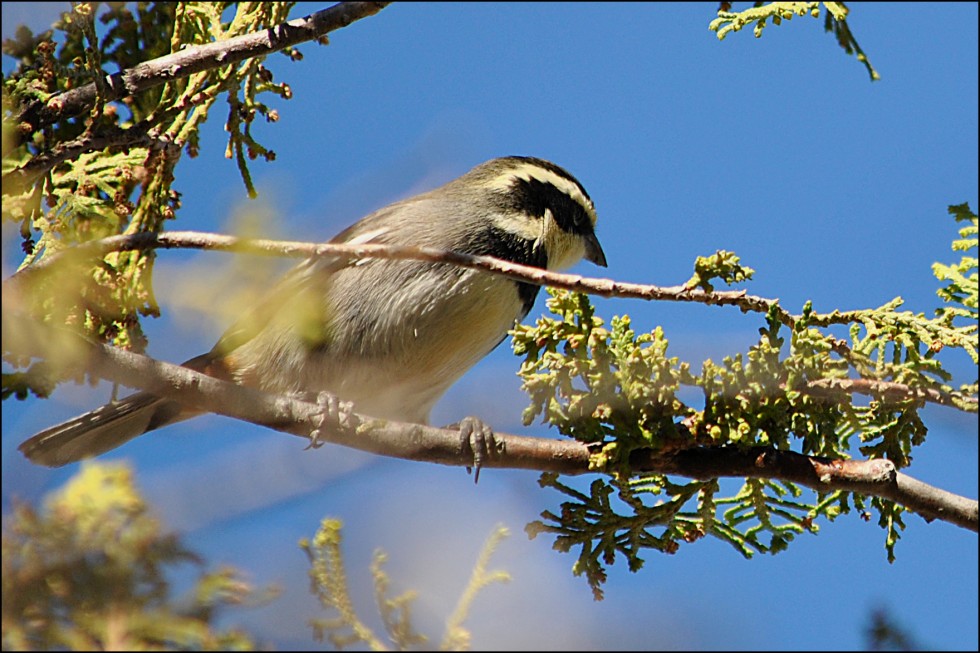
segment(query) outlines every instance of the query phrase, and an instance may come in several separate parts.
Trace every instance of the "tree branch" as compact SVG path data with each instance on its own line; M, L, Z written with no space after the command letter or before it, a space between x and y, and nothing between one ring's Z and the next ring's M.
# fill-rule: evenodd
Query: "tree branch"
M457 466L472 466L472 455L457 431L375 419L357 414L340 423L322 424L323 409L319 404L290 397L278 396L224 381L178 366L87 340L70 331L41 324L10 311L4 311L2 335L5 349L46 359L72 357L71 365L100 377L169 397L185 404L307 438L317 429L321 440L385 456ZM678 475L698 479L725 477L763 477L793 482L821 492L844 490L891 499L930 520L938 519L978 532L978 502L934 487L898 472L889 460L836 460L761 447L697 447L669 452L642 451L634 453L633 470ZM583 443L497 433L495 438L505 446L502 452L491 451L483 466L489 468L531 469L569 474L591 473L589 448Z
M494 273L515 280L607 297L693 302L711 305L730 305L739 307L743 312L768 313L775 310L781 323L791 327L799 318L779 306L778 301L748 294L744 291L707 291L682 285L662 286L625 282L554 272L487 256L472 255L426 247L367 244L357 245L250 239L203 232L176 231L156 234L144 233L113 236L81 244L40 261L16 273L10 278L26 277L58 264L61 257L89 257L97 259L112 251L181 248L244 252L256 254L302 258L314 256L334 256L352 261L363 258L379 258L447 263Z
M145 147L151 150L175 148L179 151L182 143L175 141L168 135L161 135L160 122L169 116L188 109L209 99L208 93L200 93L192 99L187 99L166 110L149 116L145 119L125 129L113 125L96 128L91 126L83 133L73 140L61 143L52 149L38 153L23 165L8 172L2 176L2 195L14 196L21 194L39 177L65 161L76 158L84 153L97 150L126 149L133 147Z
M76 158L85 152L115 148L143 147L163 149L171 147L175 144L168 139L152 136L147 133L146 128L137 128L121 129L115 126L97 133L87 131L74 140L60 144L51 150L36 155L23 165L2 176L2 191L4 195L19 195L40 176L67 160Z
M105 77L102 83L104 90L103 102L113 101L171 81L254 57L263 56L325 35L361 19L379 13L389 2L343 2L299 19L295 19L271 28L229 39L191 47L137 65L132 68ZM17 126L11 133L21 136L35 132L40 128L82 113L94 105L98 96L97 86L95 82L58 94L45 101L36 101L26 106L11 122ZM12 136L13 147L20 146L16 136Z
M639 452L632 461L634 470L673 474L704 480L721 477L750 477L782 480L805 486L822 493L840 490L892 500L918 514L926 520L939 519L978 532L978 502L929 485L896 470L894 463L886 459L854 460L834 459L757 446L744 449L733 447L703 447L681 450L667 457L661 457L655 452Z
M977 410L977 398L968 396L955 392L944 392L936 389L928 388L911 387L905 384L880 380L863 378L855 379L843 379L825 378L812 381L808 383L808 391L814 394L832 395L834 391L851 394L859 394L876 397L885 397L892 400L917 399L946 406L958 407L963 403L973 406L973 411Z
M661 286L632 283L554 272L487 256L477 256L426 247L367 244L356 245L249 239L202 232L176 231L157 234L143 233L113 236L81 244L45 258L14 274L3 285L23 283L36 274L49 273L55 267L87 259L98 260L111 251L159 248L163 249L182 248L240 252L265 255L294 257L333 256L352 262L364 258L378 258L448 263L501 275L515 280L607 297L636 298L649 300L695 302L710 305L733 305L745 312L776 313L783 324L792 328L801 317L790 313L778 305L778 301L748 294L744 291L711 291L683 286ZM914 387L899 383L867 379L824 379L810 382L807 392L824 396L837 392L856 393L893 399L918 399L974 412L978 411L978 399L961 393ZM846 357L851 352L844 342L834 348Z

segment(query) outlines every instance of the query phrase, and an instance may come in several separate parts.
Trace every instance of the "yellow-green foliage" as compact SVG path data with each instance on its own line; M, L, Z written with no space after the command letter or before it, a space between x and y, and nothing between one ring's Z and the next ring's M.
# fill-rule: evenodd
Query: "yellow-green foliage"
M729 33L738 31L752 24L755 38L761 37L769 19L776 25L780 25L784 19L788 21L795 17L809 15L814 18L819 18L821 4L826 10L824 25L825 31L833 33L840 47L848 54L855 54L857 59L865 65L872 81L880 80L880 76L874 68L852 34L846 20L849 10L843 2L773 2L769 3L759 3L748 9L738 12L719 10L718 15L709 25L710 30L716 32L718 39L722 41ZM722 3L728 6L732 3Z
M732 496L720 496L717 481L676 482L661 474L635 478L629 456L638 449L651 449L668 457L672 451L703 446L745 447L762 446L817 456L887 458L900 468L910 464L914 448L923 443L927 430L918 413L930 396L963 410L977 412L976 381L951 388L952 377L937 354L962 352L977 362L977 218L966 206L950 208L956 219L967 223L953 249L972 253L953 266L936 266L936 276L948 284L938 292L951 305L941 308L935 318L900 310L901 297L877 309L817 314L809 302L791 319L773 303L756 344L719 362L703 360L699 376L691 373L691 364L667 355L668 342L662 328L636 335L628 316L614 317L607 329L585 295L549 290L548 308L554 314L512 332L514 352L524 359L519 373L531 401L523 416L526 425L539 416L565 435L590 445L592 467L611 474L611 480L595 480L587 493L560 482L555 474L544 474L542 484L556 488L568 497L558 513L547 511L527 529L530 534L553 532L558 550L580 549L575 571L586 575L598 597L606 566L622 554L634 571L643 563L639 555L645 548L672 553L682 544L709 535L725 540L745 555L783 550L798 532L816 531L815 519L849 512L851 501L862 513L873 508L886 532L886 549L891 560L902 525L902 507L876 497L870 501L846 492L807 495L793 483L748 478ZM703 288L708 278L726 278L725 270L743 269L734 255L724 252L700 258L693 285ZM870 397L843 389L824 391L826 382L846 383L856 378L881 384ZM840 341L830 327L850 324L850 342Z
M948 282L936 292L947 305L937 309L937 315L945 324L952 326L955 321L963 326L960 329L962 346L969 347L971 341L975 343L978 324L978 259L976 254L978 246L978 216L965 204L949 206L949 212L959 223L966 223L959 231L960 238L952 242L952 250L965 253L958 262L947 265L936 262L933 266L933 274L941 281ZM978 363L976 346L970 350L974 363Z
M710 256L697 258L695 262L695 273L685 284L685 288L692 289L699 288L706 291L714 290L710 279L719 279L729 285L750 280L755 271L751 268L741 265L740 258L732 252L721 250Z
M255 644L241 630L218 630L211 625L225 607L242 603L252 591L230 567L201 574L187 597L173 598L167 574L176 564L200 564L198 557L181 545L175 535L164 533L133 484L130 470L124 466L89 463L62 489L48 498L40 514L24 504L16 505L3 530L3 650L142 650L153 649L252 650Z
M540 414L567 435L584 442L608 444L594 460L596 468L605 469L610 457L623 462L633 448L661 445L664 438L678 437L673 420L691 413L674 396L682 383L693 384L694 380L687 365L666 356L667 343L660 329L636 336L627 317L613 317L610 330L603 327L604 321L596 317L586 295L550 290L549 308L560 319L540 318L535 326L519 325L512 334L515 354L526 357L519 372L533 404L524 411L524 423L529 424Z
M258 156L270 161L276 155L257 141L251 128L257 116L274 123L279 115L259 99L269 93L286 100L292 95L288 84L275 82L260 56L165 83L111 104L99 99L87 115L38 129L28 123L12 124L5 118L3 220L19 224L25 256L21 268L76 244L112 235L161 231L180 209L180 194L174 187L174 171L183 151L195 157L199 149L199 130L216 102L227 102L228 158L235 158L249 194L254 194L247 163ZM56 94L92 82L102 83L104 73L127 69L191 45L215 42L283 23L293 3L160 3L108 3L96 14L97 3L76 3L50 31L35 35L23 27L4 46L4 52L20 64L4 78L4 114L15 117L33 100L45 101ZM23 308L49 323L73 326L89 337L140 351L146 346L139 317L159 314L152 288L153 253L131 251L111 253L102 260L44 278L23 294L31 303ZM25 165L33 165L66 146L78 147L80 153L22 178L5 176ZM50 369L46 379L35 376L31 389L44 395L60 378ZM81 144L93 139L101 145L86 149ZM294 48L285 53L294 59L302 58ZM9 148L17 135L22 145ZM236 4L230 19L224 13Z

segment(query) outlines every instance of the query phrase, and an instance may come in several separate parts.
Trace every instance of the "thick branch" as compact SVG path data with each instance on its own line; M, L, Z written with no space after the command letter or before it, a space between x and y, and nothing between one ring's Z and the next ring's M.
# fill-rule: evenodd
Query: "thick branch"
M45 258L13 275L3 285L23 283L35 274L46 273L70 260L99 259L109 252L128 249L183 248L242 252L266 255L295 257L334 256L352 261L364 258L404 259L446 263L482 270L520 281L608 297L636 298L648 300L696 302L710 305L733 305L745 312L767 313L774 309L784 324L792 327L799 318L778 306L778 301L748 294L743 291L708 291L680 286L662 286L632 283L553 272L487 256L477 256L425 247L366 244L327 244L261 239L245 239L224 235L199 232L166 232L161 234L145 233L114 236L82 244ZM904 384L867 379L827 379L810 383L809 393L824 395L835 392L858 393L900 399L918 399L977 412L978 398L931 389L915 388ZM850 350L843 343L838 353L847 354Z
M53 347L63 355L68 350L75 356L74 365L101 377L176 399L185 404L304 437L319 428L320 440L392 457L457 466L472 466L473 456L456 431L420 425L378 420L356 414L344 423L321 424L321 405L289 397L277 396L210 377L182 367L86 340L66 330L42 325L7 311L2 319L4 348L25 355L51 358ZM723 477L763 477L794 482L824 493L838 489L887 498L907 507L930 521L937 518L977 532L978 528L978 502L925 484L896 471L888 460L835 460L760 447L742 450L732 447L696 447L667 454L639 451L632 462L636 471L673 474L700 479ZM490 468L530 469L571 474L591 473L588 447L582 443L497 433L495 438L505 446L503 452L491 452L483 466Z
M806 455L764 447L741 449L733 447L699 447L680 451L668 457L659 457L656 452L640 452L633 461L633 469L661 473L676 474L696 479L709 479L721 477L750 477L776 479L799 484L823 493L840 490L892 500L915 512L928 521L939 519L978 532L978 502L926 484L896 470L894 463L887 459L845 460Z
M105 76L103 85L105 92L104 101L113 101L171 81L254 57L263 56L325 35L361 19L378 13L389 2L343 2L300 19L295 19L271 28L229 39L191 47L143 63L121 72ZM45 126L82 113L94 105L97 98L97 87L94 82L56 95L45 102L39 101L27 105L12 123L27 126L17 128L14 133L33 133Z

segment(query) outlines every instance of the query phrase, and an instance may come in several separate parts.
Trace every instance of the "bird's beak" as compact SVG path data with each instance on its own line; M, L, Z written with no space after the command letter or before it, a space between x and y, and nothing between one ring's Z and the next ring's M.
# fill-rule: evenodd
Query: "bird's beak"
M607 267L607 263L605 255L601 246L597 238L594 233L590 233L585 238L585 259L601 267Z

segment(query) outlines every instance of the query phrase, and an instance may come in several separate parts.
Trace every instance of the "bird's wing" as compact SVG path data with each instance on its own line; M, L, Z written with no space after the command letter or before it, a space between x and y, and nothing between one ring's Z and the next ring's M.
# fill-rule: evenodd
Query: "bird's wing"
M269 291L226 330L208 355L213 361L222 358L252 339L268 325L270 321L283 311L288 303L295 302L298 296L309 293L311 298L310 304L316 304L323 291L322 285L327 282L332 274L351 265L352 261L328 255L307 258L291 270ZM389 205L363 218L330 240L329 244L364 244L384 241L388 231L384 226L386 216L396 209L398 205ZM317 306L306 306L310 310L315 310Z

